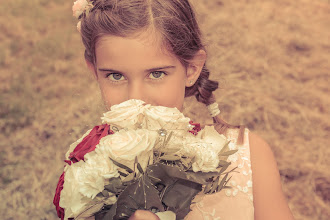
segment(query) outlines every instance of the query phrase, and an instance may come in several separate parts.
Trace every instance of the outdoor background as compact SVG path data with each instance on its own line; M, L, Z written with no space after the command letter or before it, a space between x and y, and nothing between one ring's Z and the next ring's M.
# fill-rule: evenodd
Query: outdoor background
M330 173L329 169L330 147L329 143L330 125L330 101L329 97L330 59L330 1L324 0L193 0L209 54L208 65L212 72L211 78L219 81L221 88L215 92L224 118L232 124L246 124L250 129L264 138L271 146L277 160L283 184L283 188L292 211L296 219L314 219L323 220L330 219ZM0 11L0 219L56 219L56 212L52 202L56 185L63 168L64 155L70 144L83 134L88 129L100 123L100 117L104 109L96 83L85 67L82 44L76 28L77 21L72 17L71 8L74 0L1 0ZM204 116L208 114L204 106L189 98L186 103L186 112L194 121L209 122Z

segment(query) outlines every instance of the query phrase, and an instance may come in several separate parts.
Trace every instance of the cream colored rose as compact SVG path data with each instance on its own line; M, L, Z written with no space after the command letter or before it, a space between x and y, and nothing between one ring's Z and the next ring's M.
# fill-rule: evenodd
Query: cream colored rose
M65 209L65 218L75 218L82 212L88 208L92 204L96 204L93 200L100 191L101 193L104 189L105 181L110 178L119 176L117 168L109 158L104 156L105 155L100 155L95 152L91 152L85 155L85 163L83 160L65 167L65 172L63 189L61 192L60 202L60 206Z
M139 129L137 130L121 130L112 135L104 136L100 141L95 150L98 154L102 154L107 156L118 162L123 164L133 169L134 162L136 157L138 157L138 161L144 169L146 167L150 157L152 157L152 151L156 141L157 137L157 132L151 131L144 129Z
M79 181L81 186L79 192L85 196L94 199L96 195L104 190L105 180L108 179L119 176L118 172L117 167L109 158L104 155L100 154L94 151L85 155L85 162L83 167L84 173L79 177Z
M220 134L215 130L214 126L205 126L205 128L200 131L196 137L199 138L205 142L210 144L209 146L218 154L223 148L225 145L227 141L226 137L224 135Z
M177 108L170 108L162 106L149 106L151 107L145 109L145 116L144 127L148 129L154 130L163 129L170 131L172 130L176 132L184 131L185 132L187 131L189 127L189 123L190 119L189 118L184 116Z
M211 148L209 144L205 143L201 144L198 144L195 149L196 149L196 153L192 167L194 172L202 171L203 172L210 172L217 171L217 169L219 162L219 158L217 153Z
M132 99L134 100L129 100L117 105L112 106L110 112L109 110L106 114L105 112L104 115L101 119L102 119L102 123L106 123L111 125L114 126L118 126L119 128L134 129L138 128L141 123L143 119L143 115L142 114L145 108L146 108L150 105L145 105L144 101Z
M203 172L211 172L216 171L219 163L219 153L225 145L227 141L225 136L220 134L215 130L213 126L205 126L205 128L199 132L197 136L188 136L185 138L181 152L184 155L194 159L192 166L194 172L202 171Z
M213 148L210 143L207 143L199 138L195 137L187 137L182 146L181 151L180 149L180 154L190 158L194 158L192 162L192 167L194 172L202 171L203 172L209 172L216 171L219 161L218 154Z
M60 207L64 208L65 210L65 219L71 218L75 218L77 216L87 207L90 202L92 202L92 199L84 196L79 192L81 186L79 181L79 177L84 174L84 172L82 168L84 162L82 161L81 161L69 166L66 167L65 172L63 188L61 192L60 201L59 203Z

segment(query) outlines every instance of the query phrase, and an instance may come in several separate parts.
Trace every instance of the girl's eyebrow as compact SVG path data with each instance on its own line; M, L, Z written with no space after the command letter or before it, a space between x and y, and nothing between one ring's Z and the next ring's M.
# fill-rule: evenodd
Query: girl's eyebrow
M117 70L105 68L100 68L97 70L105 72L111 72L120 73L122 72Z
M157 67L145 70L148 72L159 71L159 70L168 69L172 69L177 67L174 66L165 66L161 67ZM109 72L122 73L122 72L117 70L105 68L100 68L97 70L105 72Z
M173 66L165 66L163 67L159 67L148 69L146 71L150 72L166 69L172 69L177 67Z

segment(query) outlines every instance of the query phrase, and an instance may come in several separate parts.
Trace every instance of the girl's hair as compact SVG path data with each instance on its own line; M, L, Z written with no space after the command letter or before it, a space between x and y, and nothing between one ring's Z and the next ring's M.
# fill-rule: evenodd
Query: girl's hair
M95 46L98 39L105 35L110 35L124 37L128 37L146 30L153 30L160 34L164 46L182 62L186 67L198 51L204 48L201 38L201 33L197 23L193 9L187 0L95 0L91 3L95 6L90 10L88 14L86 12L81 15L81 33L83 42L85 46L85 59L94 64L96 63L95 51ZM185 97L195 96L198 101L208 105L216 101L211 93L218 88L218 82L209 79L209 71L204 64L197 82L191 87L186 87L185 93ZM233 127L228 124L219 118L215 118L214 121L222 124L221 129L223 134L227 127Z

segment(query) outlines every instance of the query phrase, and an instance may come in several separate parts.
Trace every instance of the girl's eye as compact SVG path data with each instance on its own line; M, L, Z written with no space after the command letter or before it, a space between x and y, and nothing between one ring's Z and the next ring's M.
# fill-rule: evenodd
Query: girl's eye
M166 74L164 72L160 71L156 71L154 72L153 72L148 76L152 79L159 79L163 78Z
M124 79L123 75L119 73L111 73L110 75L109 73L107 77L111 79L109 80L116 81L120 81Z

